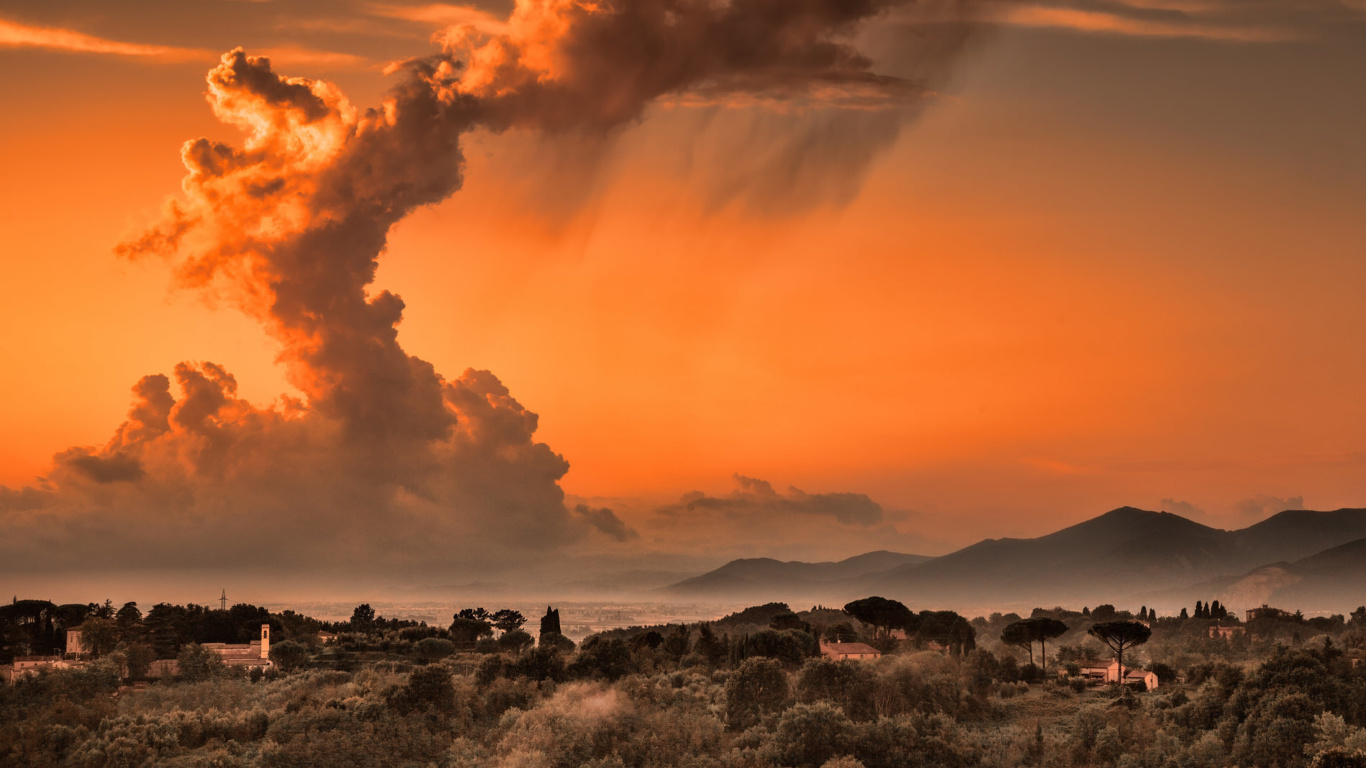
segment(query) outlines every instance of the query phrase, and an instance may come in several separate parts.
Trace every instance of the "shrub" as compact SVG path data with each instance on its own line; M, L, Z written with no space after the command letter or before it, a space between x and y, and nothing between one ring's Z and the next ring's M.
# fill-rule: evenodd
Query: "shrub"
M726 720L728 727L734 730L744 730L758 723L764 715L779 711L787 703L789 696L788 680L781 663L774 659L746 659L730 677L726 685Z
M177 658L177 673L181 680L195 682L202 681L226 674L226 665L218 654L197 643L189 643L183 647Z

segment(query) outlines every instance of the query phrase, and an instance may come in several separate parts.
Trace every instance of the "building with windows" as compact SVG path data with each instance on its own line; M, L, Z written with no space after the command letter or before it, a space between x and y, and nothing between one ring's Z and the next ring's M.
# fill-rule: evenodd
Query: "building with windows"
M270 626L262 623L260 633L260 639L244 644L204 643L203 647L214 652L220 656L226 665L233 667L251 668L256 667L268 667L272 665L269 657L270 645Z
M36 675L43 669L66 669L83 665L82 662L69 662L61 656L19 656L14 658L13 663L0 668L0 676L8 683L13 683L22 677L29 675Z
M82 645L82 630L81 626L66 629L65 646L65 656L72 658L80 658L84 652Z
M1218 624L1209 626L1209 638L1216 639L1230 640L1235 637L1246 633L1246 628L1241 626L1223 626Z
M1119 682L1120 678L1119 664L1117 660L1112 662L1107 666L1088 666L1080 668L1078 676L1087 680L1096 685L1111 684ZM1159 684L1159 679L1154 672L1125 667L1123 677L1123 683L1128 684L1143 682L1149 691L1156 690ZM1059 675L1068 674L1064 669Z

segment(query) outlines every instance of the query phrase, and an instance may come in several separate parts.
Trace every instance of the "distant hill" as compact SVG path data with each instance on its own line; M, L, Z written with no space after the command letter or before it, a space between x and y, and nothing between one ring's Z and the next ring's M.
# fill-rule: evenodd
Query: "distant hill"
M930 560L928 556L881 551L874 551L835 562L781 561L769 558L755 558L734 560L710 572L678 582L666 588L666 594L677 597L724 599L731 600L780 597L797 594L815 599L832 592L838 592L850 581L904 566L910 566Z
M1303 510L1283 511L1247 528L1233 532L1238 547L1247 553L1249 558L1259 563L1282 561L1296 561L1366 537L1366 509L1340 509L1326 512Z
M904 566L866 579L860 586L870 593L894 593L909 596L916 605L1023 605L1043 600L1067 604L1116 602L1136 592L1161 586L1189 584L1224 572L1246 570L1250 563L1240 559L1230 533L1196 523L1177 515L1125 507L1039 538L987 540L912 568Z
M1229 531L1208 527L1177 515L1125 507L1036 539L988 540L921 565L901 568L868 578L861 586L871 593L894 592L912 597L917 604L990 605L1022 605L1043 601L1085 605L1100 602L1163 605L1150 596L1251 571L1268 564L1292 561L1366 536L1366 510L1346 509L1327 512L1288 510L1245 529ZM1281 578L1272 570L1260 577L1273 582ZM1189 603L1185 599L1172 602L1172 607Z
M1043 603L1079 606L1108 603L1135 608L1142 604L1169 611L1214 597L1234 607L1251 607L1276 598L1289 604L1297 599L1349 611L1351 582L1366 583L1366 509L1284 511L1247 528L1231 531L1213 528L1173 514L1124 507L1041 537L1029 539L988 539L936 559L878 551L835 563L782 562L770 559L739 559L713 571L665 588L670 596L827 602L838 606L851 599L875 594L896 598L915 608L947 608L970 612L1030 608Z
M1229 604L1251 606L1267 604L1313 612L1327 611L1344 613L1366 603L1366 538L1362 538L1289 563L1280 562L1258 567L1236 578L1223 579L1210 593Z

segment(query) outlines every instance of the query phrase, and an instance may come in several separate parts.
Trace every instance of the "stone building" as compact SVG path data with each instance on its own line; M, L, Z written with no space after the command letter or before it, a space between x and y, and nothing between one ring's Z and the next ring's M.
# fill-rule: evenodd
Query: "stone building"
M7 683L13 683L23 676L38 674L41 669L66 669L82 665L81 662L69 662L61 656L19 656L14 658L13 663L0 668L0 674Z
M66 629L65 646L65 656L72 658L80 658L84 653L82 645L82 636L83 632L81 626Z
M1097 685L1116 683L1120 681L1120 671L1119 664L1116 659L1107 666L1085 666L1080 668L1078 676L1083 678ZM1143 682L1149 691L1156 690L1159 684L1159 679L1155 673L1138 669L1124 668L1123 683L1128 684ZM1060 670L1060 676L1067 676L1067 670Z
M261 624L260 639L246 644L203 643L203 647L212 651L219 655L227 666L248 668L273 666L269 658L270 644L270 624Z
M1235 637L1246 633L1246 628L1241 626L1225 626L1216 624L1209 627L1209 638L1216 639L1230 640Z

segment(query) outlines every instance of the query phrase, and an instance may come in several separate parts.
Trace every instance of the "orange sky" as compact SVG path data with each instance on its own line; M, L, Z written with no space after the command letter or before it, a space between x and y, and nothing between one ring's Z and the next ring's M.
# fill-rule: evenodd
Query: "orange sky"
M571 463L562 488L645 528L650 507L694 490L724 494L734 472L814 492L862 492L898 514L896 547L940 550L988 536L1036 535L1122 505L1179 510L1227 528L1250 523L1259 494L1320 509L1366 505L1366 216L1365 14L1326 0L1309 12L1183 14L1180 3L1044 3L1005 19L959 60L952 78L857 181L801 172L769 191L730 192L760 165L753 136L793 130L759 111L658 105L608 140L542 140L523 132L467 137L464 189L398 224L373 285L404 297L400 343L450 377L469 367L491 369L541 422L537 436ZM287 52L276 70L335 81L361 106L377 103L386 81L378 69L405 50L423 53L442 21L418 14L381 31L318 30L363 16L311 11L315 29L249 17L190 31L156 20L156 3L134 3L125 19L83 13L80 2L0 6L0 224L7 290L0 317L0 484L18 488L48 471L52 455L73 445L101 445L127 414L131 384L183 361L215 361L235 373L243 397L263 407L291 389L275 359L280 349L252 318L174 285L164 262L116 260L111 247L146 224L181 181L180 143L201 135L236 140L202 101L203 75L218 52L237 44ZM778 554L839 558L879 546L874 534L789 543ZM174 53L97 50L33 31L58 29Z

